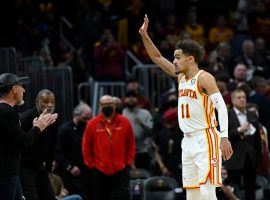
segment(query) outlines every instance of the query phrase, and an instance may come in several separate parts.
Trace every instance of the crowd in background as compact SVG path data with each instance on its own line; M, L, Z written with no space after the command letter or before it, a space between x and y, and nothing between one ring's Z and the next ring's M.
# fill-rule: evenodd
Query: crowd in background
M205 54L200 66L214 75L225 102L229 111L229 137L235 154L230 161L224 163L224 176L227 177L223 184L234 188L235 194L238 198L254 199L252 192L259 188L255 181L257 175L263 176L269 183L269 138L267 134L270 130L270 49L270 0L241 0L235 1L218 0L187 0L183 1L169 0L155 0L150 1L136 0L129 1L117 0L76 1L46 0L42 1L16 0L16 35L13 39L12 43L21 56L40 56L46 65L55 67L70 65L73 71L73 80L75 86L91 77L100 81L127 81L125 96L120 97L115 110L128 118L134 131L136 149L134 167L132 176L138 176L138 169L145 169L150 176L161 175L172 176L181 187L181 139L183 135L178 127L177 118L177 92L164 93L160 99L161 105L158 111L152 107L152 103L140 91L140 84L134 78L125 76L124 65L125 51L130 50L143 64L151 63L137 31L146 12L151 22L149 34L160 50L163 56L173 61L174 45L178 40L190 38L195 40L205 47ZM84 189L92 187L86 183L85 177L91 176L83 164L82 156L79 152L85 123L91 116L91 109L86 105L79 105L74 109L73 122L58 127L54 132L56 138L49 138L55 146L51 149L50 155L55 157L49 160L45 168L50 172L58 173L63 180L65 186L71 194L78 194L91 196L91 190ZM74 50L59 38L59 21L63 15L73 24L72 30L67 29L65 33L68 39L73 44ZM22 169L28 178L31 174L27 169L27 159L22 159ZM80 137L74 139L71 133L69 139L65 139L67 133L75 130L80 132ZM228 188L221 187L221 193L228 193ZM64 159L63 148L71 160ZM45 167L42 161L37 173ZM220 198L226 199L226 195L222 194ZM246 192L242 194L236 193L241 190ZM69 148L77 146L74 151ZM43 148L39 145L34 148ZM238 116L244 113L244 117Z

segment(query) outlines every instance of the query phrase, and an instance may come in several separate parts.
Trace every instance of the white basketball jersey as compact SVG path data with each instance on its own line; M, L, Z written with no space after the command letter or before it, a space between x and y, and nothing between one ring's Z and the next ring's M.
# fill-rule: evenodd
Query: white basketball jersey
M199 90L198 79L203 70L200 70L194 77L188 80L187 81L184 75L179 81L178 86L178 120L180 128L184 133L189 133L204 129L216 127L217 123L215 116L215 110L213 104L210 99L209 96L203 93Z

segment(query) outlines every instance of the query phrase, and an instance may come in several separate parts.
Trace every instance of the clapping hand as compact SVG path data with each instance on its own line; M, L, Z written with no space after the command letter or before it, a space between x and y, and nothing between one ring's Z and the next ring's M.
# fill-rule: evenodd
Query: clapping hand
M41 115L33 120L33 125L37 127L42 131L48 126L54 123L56 120L58 116L58 114L56 113L52 114L47 112L47 109L46 109L40 114Z

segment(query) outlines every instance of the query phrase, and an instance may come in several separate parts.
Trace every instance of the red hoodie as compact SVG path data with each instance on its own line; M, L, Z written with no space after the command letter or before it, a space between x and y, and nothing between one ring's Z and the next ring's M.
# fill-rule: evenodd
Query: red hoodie
M103 115L100 114L88 122L84 134L82 144L82 150L84 162L86 166L90 169L94 169L95 168L104 173L108 175L112 175L124 169L128 165L132 165L134 160L135 150L135 142L133 130L130 123L128 119L122 115L116 114L110 123L104 119Z

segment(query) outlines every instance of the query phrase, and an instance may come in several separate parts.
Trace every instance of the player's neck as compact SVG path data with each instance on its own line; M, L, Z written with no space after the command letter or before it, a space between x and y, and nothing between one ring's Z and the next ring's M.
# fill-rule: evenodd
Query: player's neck
M199 71L199 68L198 67L194 67L194 68L188 70L185 74L186 79L190 79L196 75Z

